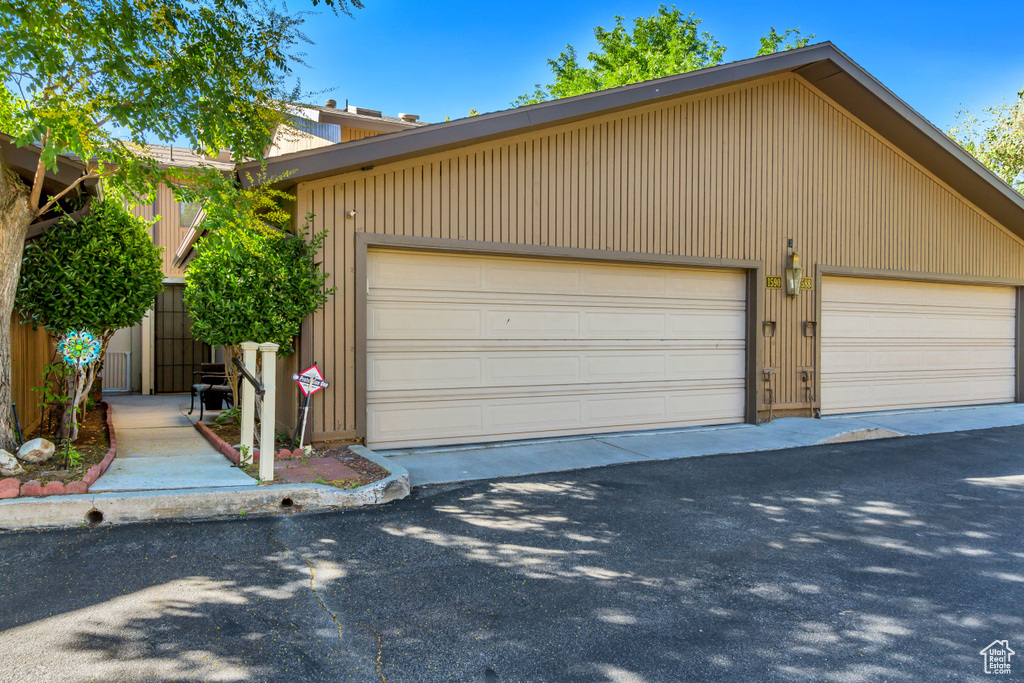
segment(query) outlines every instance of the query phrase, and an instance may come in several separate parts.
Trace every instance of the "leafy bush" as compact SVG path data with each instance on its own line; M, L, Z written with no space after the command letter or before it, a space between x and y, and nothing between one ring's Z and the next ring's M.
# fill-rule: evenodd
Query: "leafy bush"
M88 330L102 343L98 360L68 375L69 410L65 411L60 436L76 438L75 417L88 396L111 337L116 330L140 323L162 289L162 249L153 244L147 222L130 214L121 203L111 200L96 200L86 214L77 220L66 217L35 240L26 244L15 304L25 319L41 325L56 336L77 330Z
M196 246L197 254L187 269L184 300L192 320L192 337L213 346L223 345L228 351L228 371L237 397L237 380L230 358L240 355L239 344L245 341L272 342L280 346L279 355L289 355L304 318L323 306L334 291L325 287L327 276L314 260L323 247L327 232L312 234L307 223L294 235L286 231L292 217L280 206L292 198L287 194L264 187L248 190L238 190L226 186L213 193L205 208L206 214L201 226L208 233Z

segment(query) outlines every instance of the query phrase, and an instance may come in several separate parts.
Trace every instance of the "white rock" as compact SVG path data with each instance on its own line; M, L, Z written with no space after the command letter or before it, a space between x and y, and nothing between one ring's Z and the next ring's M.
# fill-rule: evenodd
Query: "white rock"
M38 438L25 442L18 451L17 457L20 461L31 463L39 463L47 461L54 455L56 448L54 444L46 439Z
M24 469L14 455L3 449L0 449L0 476L5 477L11 477L18 476L24 473Z

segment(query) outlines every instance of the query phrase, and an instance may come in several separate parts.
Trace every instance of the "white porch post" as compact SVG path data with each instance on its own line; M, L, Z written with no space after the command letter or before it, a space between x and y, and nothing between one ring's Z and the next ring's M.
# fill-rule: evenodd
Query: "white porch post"
M276 404L276 354L280 346L273 343L263 343L258 345L261 353L263 375L262 380L264 391L261 421L261 457L259 467L259 477L261 482L268 482L274 479L275 434L276 420L275 412Z
M252 460L254 448L255 408L256 398L254 388L240 376L238 383L239 390L241 394L241 424L242 464L249 464ZM243 342L239 345L243 351L243 365L255 378L257 369L257 352L259 345L255 342Z
M155 344L153 328L154 324L155 308L147 312L141 323L141 391L143 395L153 394Z

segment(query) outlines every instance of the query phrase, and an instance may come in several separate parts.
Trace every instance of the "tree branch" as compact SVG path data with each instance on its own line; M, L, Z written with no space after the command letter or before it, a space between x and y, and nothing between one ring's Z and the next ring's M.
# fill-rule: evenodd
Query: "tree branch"
M45 170L44 155L45 147L50 133L49 128L43 135L40 144L40 153L33 179L30 195L30 207L34 210L38 205L41 197L43 185L45 178Z
M36 212L36 216L42 216L62 198L84 181L88 179L99 177L99 172L91 171L83 175L78 178L66 188L52 198L41 208Z

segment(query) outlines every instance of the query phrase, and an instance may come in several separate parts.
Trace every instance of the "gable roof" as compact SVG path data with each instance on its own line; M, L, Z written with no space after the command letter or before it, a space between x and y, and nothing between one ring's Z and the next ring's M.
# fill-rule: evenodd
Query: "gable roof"
M419 120L412 121L386 115L371 115L363 114L343 108L297 103L293 103L291 107L301 110L308 114L318 114L310 117L322 122L330 122L342 125L349 121L354 127L365 127L368 123L371 127L376 123L391 124L390 129L400 129L422 127L430 124Z
M266 178L291 174L281 185L286 188L307 181L565 123L781 73L794 73L850 112L975 205L1017 235L1024 238L1024 198L991 171L832 44L829 42L568 98L471 117L275 157L267 161ZM256 177L261 166L258 161L241 167Z
M147 153L162 166L166 166L182 168L190 168L209 167L225 173L235 170L235 163L228 158L216 159L199 154L185 147L149 144L146 149ZM230 158L230 152L225 155Z

